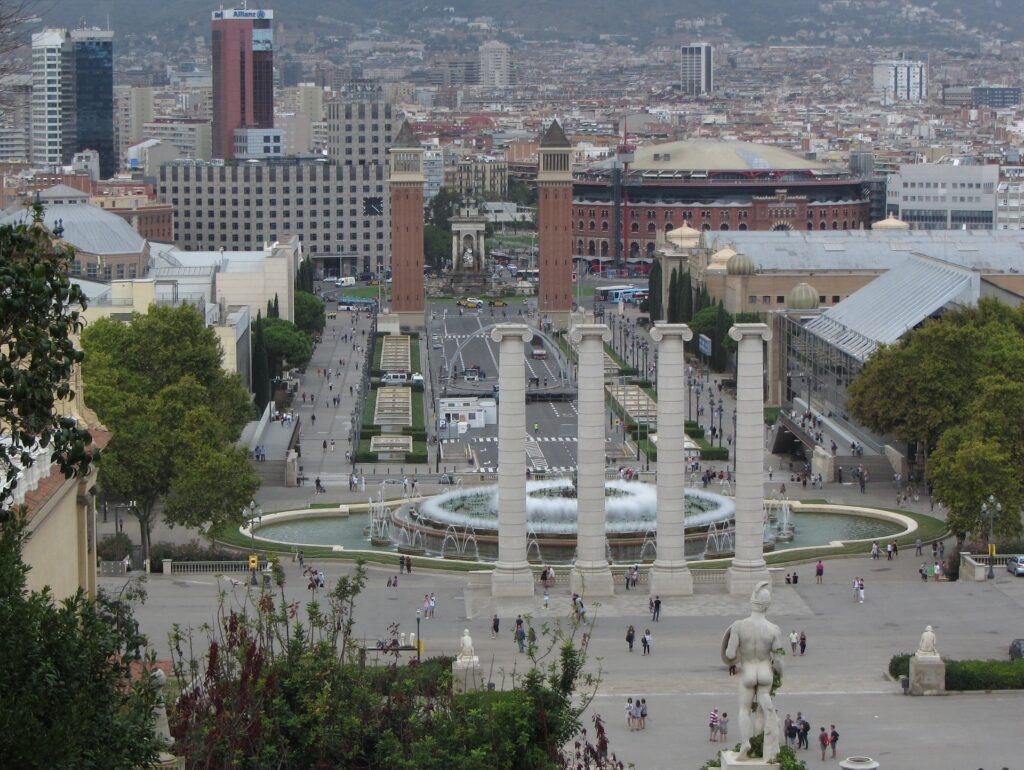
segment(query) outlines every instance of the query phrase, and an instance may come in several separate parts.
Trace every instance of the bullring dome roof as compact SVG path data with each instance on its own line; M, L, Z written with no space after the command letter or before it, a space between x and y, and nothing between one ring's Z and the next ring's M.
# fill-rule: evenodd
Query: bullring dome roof
M835 170L832 166L822 162L809 160L796 153L774 145L733 141L688 140L640 146L635 150L634 159L629 168L635 170L699 170L744 171L771 169L786 170Z
M812 286L805 282L801 282L792 288L787 297L787 308L797 310L806 310L817 309L819 306L819 296L817 290Z
M755 265L753 260L749 255L741 253L736 253L727 261L727 273L730 275L752 275L755 271Z

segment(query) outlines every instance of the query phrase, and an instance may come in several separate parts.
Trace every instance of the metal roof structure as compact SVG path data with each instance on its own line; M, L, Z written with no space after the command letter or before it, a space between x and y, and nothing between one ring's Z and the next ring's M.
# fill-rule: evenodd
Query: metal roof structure
M45 226L52 231L59 221L63 230L62 239L84 253L98 255L140 254L145 248L146 242L125 219L101 208L84 203L54 203L46 205L43 218ZM8 225L31 221L31 211L25 207L0 218L0 225Z
M973 305L980 295L980 274L969 269L917 254L902 255L902 262L807 323L804 329L858 360L864 361L882 344L893 344L904 334L949 305Z

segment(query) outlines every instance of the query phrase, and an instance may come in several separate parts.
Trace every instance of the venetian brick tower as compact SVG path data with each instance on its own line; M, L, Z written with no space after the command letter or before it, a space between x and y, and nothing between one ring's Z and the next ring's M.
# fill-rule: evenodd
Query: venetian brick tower
M541 314L551 320L556 328L567 329L572 304L572 187L571 144L557 121L553 121L543 136L539 147L538 192L539 264L539 309Z
M424 262L424 194L423 150L408 122L404 122L389 151L390 163L391 261L392 277L392 291L391 312L397 315L402 326L423 328L425 299L423 266Z

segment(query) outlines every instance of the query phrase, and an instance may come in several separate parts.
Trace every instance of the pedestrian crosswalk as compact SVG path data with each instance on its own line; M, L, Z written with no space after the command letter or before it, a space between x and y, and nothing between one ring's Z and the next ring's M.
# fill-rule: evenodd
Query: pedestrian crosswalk
M530 439L531 441L538 442L577 442L578 438L574 436L538 436ZM486 437L472 437L470 440L481 443L498 443L498 437L492 436ZM443 439L442 443L457 443L461 439Z

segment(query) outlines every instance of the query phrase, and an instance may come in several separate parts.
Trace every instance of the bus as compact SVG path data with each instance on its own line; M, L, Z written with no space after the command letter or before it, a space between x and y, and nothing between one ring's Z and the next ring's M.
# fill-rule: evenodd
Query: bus
M539 269L525 269L518 271L517 276L518 280L526 280L535 283L539 281L539 276L540 272Z
M627 303L639 305L641 303L649 297L649 290L645 288L638 288L638 289L630 293L624 298Z
M598 287L595 291L595 298L607 302L617 302L621 300L626 300L632 293L642 290L637 287L629 285L618 285L612 286Z
M345 310L349 311L358 310L374 309L377 303L376 299L371 298L357 297L339 296L337 299L338 310Z

